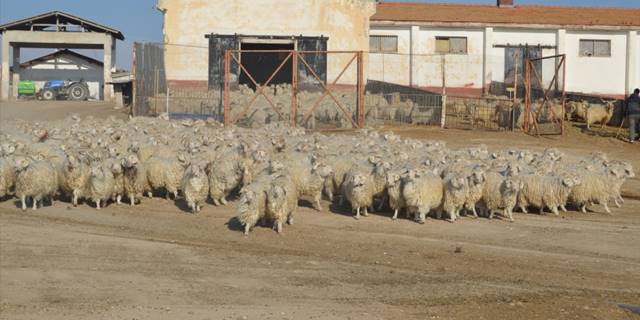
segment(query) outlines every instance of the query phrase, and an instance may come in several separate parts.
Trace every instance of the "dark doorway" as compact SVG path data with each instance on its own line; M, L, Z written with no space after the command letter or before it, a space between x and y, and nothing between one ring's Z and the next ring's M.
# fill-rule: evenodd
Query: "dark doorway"
M516 46L505 48L505 84L509 87L514 87L514 78L517 64L518 79L517 80L518 93L516 94L520 97L524 97L524 77L526 60L540 58L542 57L542 48L538 46ZM534 62L535 69L540 78L543 78L542 69L542 61L540 60ZM531 84L537 86L537 82Z
M265 84L266 82L285 59L289 56L289 52L242 52L241 57L241 61L243 65L257 83L261 85ZM294 43L241 43L241 50L264 50L268 51L287 50L294 50ZM292 84L292 58L289 59L273 78L269 84L272 85L285 83ZM255 90L256 87L244 71L240 71L239 84L245 84Z

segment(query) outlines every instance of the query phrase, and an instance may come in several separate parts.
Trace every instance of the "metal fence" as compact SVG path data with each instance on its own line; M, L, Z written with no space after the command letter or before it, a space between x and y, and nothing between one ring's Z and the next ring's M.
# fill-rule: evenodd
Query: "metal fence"
M275 122L284 122L294 126L299 126L309 129L343 129L362 128L364 124L364 98L363 53L354 51L308 51L286 50L227 50L224 59L224 88L223 93L224 113L224 123L250 127L256 127ZM319 65L309 62L320 54L324 55L326 63Z
M166 95L167 86L164 59L164 46L160 44L150 43L134 43L133 52L133 65L132 67L134 76L133 103L132 114L135 116L142 115L155 114L158 110L164 101L159 101L160 95Z
M566 98L565 89L565 73L566 67L564 54L531 59L527 59L525 66L525 107L523 129L526 133L538 135L549 134L564 134L565 109ZM550 61L555 64L553 77L547 86L542 80L542 76L536 66L546 61Z

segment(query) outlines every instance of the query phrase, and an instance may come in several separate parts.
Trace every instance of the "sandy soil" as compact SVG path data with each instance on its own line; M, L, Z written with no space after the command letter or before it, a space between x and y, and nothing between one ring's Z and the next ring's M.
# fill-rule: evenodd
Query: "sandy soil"
M76 114L82 117L92 116L96 118L106 118L109 116L114 116L123 119L127 117L126 109L115 110L112 103L100 101L91 101L87 102L81 101L54 101L50 102L34 100L22 100L20 101L6 101L0 102L0 120L10 120L14 119L33 120L58 120L66 118L69 114Z
M625 186L626 203L612 215L606 215L598 205L588 215L572 212L558 216L516 215L516 222L463 218L454 224L429 219L423 226L404 219L392 222L388 211L355 221L345 209L333 207L318 213L303 203L293 226L287 226L281 236L267 228L258 228L246 238L233 221L235 203L221 209L208 204L197 216L185 212L184 204L145 198L142 205L134 207L112 205L99 211L84 204L74 208L64 201L38 211L19 211L14 200L0 202L0 319L517 319L640 319L617 304L640 305L640 200L637 178ZM612 158L630 159L639 168L639 147L608 138L592 137L574 129L563 138L535 138L516 133L487 133L414 127L393 129L405 136L445 140L452 146L484 143L493 148L524 147L529 148L560 147L566 152L587 153L595 149L609 152Z

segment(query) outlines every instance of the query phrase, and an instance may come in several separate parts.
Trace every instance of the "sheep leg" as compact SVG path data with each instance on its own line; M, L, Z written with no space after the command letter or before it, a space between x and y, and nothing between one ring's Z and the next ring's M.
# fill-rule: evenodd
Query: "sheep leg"
M360 208L358 208L360 207L356 208L356 216L353 218L357 219L360 219Z
M98 199L96 201L96 209L98 209L99 211L100 207L100 201L102 200Z
M448 221L452 223L455 222L457 215L456 210L450 210L449 213L449 217Z
M544 205L541 205L540 209L539 210L539 214L541 215L545 215L544 209Z
M215 206L219 206L220 204L220 203L216 198L212 198L213 202Z
M473 218L477 219L478 217L477 210L476 212L476 207L474 206L472 206L471 209L473 216Z
M26 203L26 196L22 195L24 196L21 196L21 201L22 209L24 212L27 208Z
M564 212L565 212L566 214L567 210L564 204L562 204L561 206L560 204L560 209Z
M225 197L222 197L220 200L221 205L226 205L227 203L227 201Z
M320 203L321 197L321 193L315 195L313 200L313 208L318 211L322 211L322 207Z
M116 202L119 206L121 203L121 201L122 197L119 193L116 197Z
M603 205L605 210L607 214L611 214L611 211L608 206L608 202L606 201L604 201Z
M78 196L75 190L74 189L72 196L72 203L74 207L76 207L78 203Z
M364 207L363 216L367 217L369 215L368 213L368 209L366 206Z
M554 206L553 206L549 208L551 209L551 210L556 216L559 215L558 207Z
M421 224L425 224L426 216L427 211L420 210L417 216L419 218L415 220Z
M377 209L378 211L382 211L383 208L386 201L386 196L383 196L381 199L380 203Z
M519 206L521 211L526 214L528 214L528 213L525 206L523 205L521 205Z
M195 205L196 211L196 212L200 212L201 210L201 206L198 204Z
M251 227L249 224L247 224L244 227L244 231L243 233L246 237L249 234Z
M619 200L616 196L614 199L614 203L617 208L621 208L621 203L620 205Z
M510 223L511 222L515 222L514 221L512 213L512 209L510 208L505 208L503 212L503 216L504 215L509 218Z
M393 214L392 220L397 220L397 216L398 216L399 209L396 208L394 211L394 216Z
M33 200L33 208L31 209L36 210L37 210L37 207L38 199L34 197Z
M581 212L586 214L587 212L586 208L586 204L583 204L581 207Z
M130 200L130 206L134 206L135 204L135 195L131 194L129 194L128 197Z
M489 220L493 219L494 213L494 211L493 210L489 209Z
M274 229L275 229L277 233L282 233L282 221L279 219L274 222Z
M170 200L170 192L167 190L165 193L165 200Z
M293 212L290 212L287 218L287 224L292 225L293 225L294 220L293 217Z
M147 191L146 195L147 195L148 198L152 198L153 197L153 193L151 191Z

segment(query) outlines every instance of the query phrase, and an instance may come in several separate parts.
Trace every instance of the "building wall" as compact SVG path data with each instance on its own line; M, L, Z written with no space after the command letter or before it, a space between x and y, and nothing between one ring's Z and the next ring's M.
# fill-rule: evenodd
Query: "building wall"
M221 1L196 0L158 0L158 8L165 10L164 27L164 39L166 46L165 62L168 80L207 81L208 59L208 42L204 34L216 33L223 34L323 36L329 37L328 50L361 50L366 51L368 47L369 17L375 13L375 2L371 0L247 0ZM349 59L345 55L328 58L328 79L335 78ZM353 66L345 79L358 75Z
M568 30L566 36L567 71L566 80L567 91L600 94L614 94L621 95L625 93L626 79L626 53L627 49L626 38L626 32L600 32L588 31L590 32ZM611 57L579 57L579 40L584 39L611 40Z
M20 68L20 79L34 81L37 90L41 89L46 81L53 80L71 80L76 81L83 79L88 83L90 94L90 99L103 99L102 93L103 79L103 66L91 63L87 63L87 61L74 56L64 55L56 58L57 61L51 60L44 62L25 68Z
M567 30L564 39L564 52L558 52L556 48L559 44L558 29L494 28L485 57L484 50L484 28L464 27L446 28L409 26L411 25L396 26L372 25L370 35L398 35L398 54L369 53L369 75L371 79L407 85L426 87L440 87L442 83L441 57L435 53L435 36L467 36L467 55L446 54L446 86L456 88L482 88L483 70L487 80L501 82L505 82L505 48L496 46L513 45L548 46L552 48L542 49L542 56L550 56L560 53L566 54L566 91L608 95L624 95L626 86L627 50L627 31L579 31ZM579 39L602 39L611 40L611 57L579 57ZM544 59L542 67L542 80L544 87L548 86L554 76L557 59ZM629 72L637 72L632 81L640 82L640 42L636 51L638 64ZM483 68L483 59L487 59L487 70ZM523 72L525 66L519 65L519 71ZM419 30L417 36L411 34ZM409 55L413 49L413 58Z

